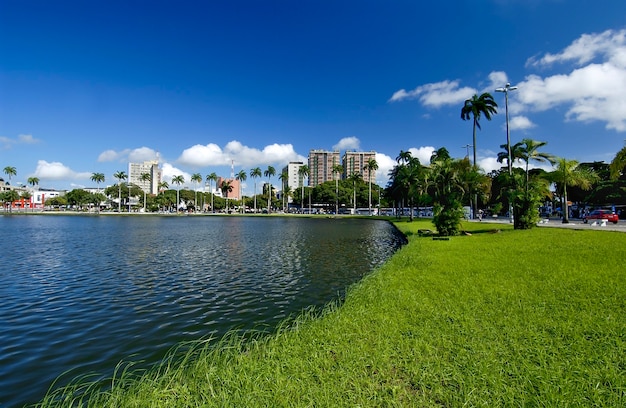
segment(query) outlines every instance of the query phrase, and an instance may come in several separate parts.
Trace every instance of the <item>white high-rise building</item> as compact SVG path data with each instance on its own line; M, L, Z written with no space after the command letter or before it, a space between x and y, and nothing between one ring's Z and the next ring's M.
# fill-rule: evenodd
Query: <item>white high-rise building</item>
M298 173L300 169L304 164L303 162L289 162L287 166L282 169L282 172L288 174L287 183L290 189L292 194L297 189L304 186L304 177ZM293 200L290 195L289 200L290 204Z
M158 166L158 161L146 161L142 163L129 163L128 180L130 184L136 185L148 194L152 194L154 195L158 194L159 186L161 182L162 173L160 168ZM146 181L142 180L142 174L150 174L150 179Z

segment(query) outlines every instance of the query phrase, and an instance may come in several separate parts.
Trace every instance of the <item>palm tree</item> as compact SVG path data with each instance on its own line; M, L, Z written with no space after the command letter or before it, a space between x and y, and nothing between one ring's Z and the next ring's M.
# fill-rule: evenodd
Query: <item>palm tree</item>
M283 210L284 213L285 211L285 191L289 176L287 171L283 171L279 176L279 180L281 181L281 198Z
M268 166L264 173L265 177L268 177L268 214L271 213L271 202L272 192L271 177L275 175L276 171L274 167L270 166Z
M212 188L212 182L217 182L218 177L216 173L214 172L206 176L206 181L209 182L209 186L211 197L211 210L213 214L214 212L214 196Z
M250 175L254 180L254 213L258 212L257 211L257 199L256 188L257 184L256 183L256 179L262 176L262 172L260 168L256 167L252 169L251 168Z
M476 159L477 161L476 152L477 148L476 139L476 129L481 129L479 121L482 113L487 120L491 120L492 114L497 114L497 104L490 93L484 93L479 96L475 94L472 98L466 100L461 111L461 119L466 120L473 119L473 165L477 166Z
M105 175L102 173L92 173L92 175L90 179L97 184L98 193L100 193L99 184L105 181ZM97 208L98 214L100 211L100 206L98 203L98 210Z
M479 96L475 94L472 98L466 100L461 111L461 119L466 120L473 119L473 165L477 167L477 156L476 129L481 129L479 120L480 121L481 113L487 120L491 120L492 114L497 114L497 104L494 100L492 95L488 93L484 93ZM477 211L477 195L474 194L473 206L476 213Z
M336 209L335 213L337 216L338 212L338 181L340 176L343 172L343 166L338 164L332 166L332 172L336 182L335 197L335 204Z
M236 176L236 178L239 182L240 189L239 193L241 201L241 208L243 214L245 212L245 208L243 196L243 189L242 182L247 180L247 175L245 171L244 170L240 170L240 171Z
M117 172L112 176L118 180L118 212L121 213L121 181L127 179L127 174L123 171L119 171Z
M36 177L30 177L27 179L27 183L34 187L34 186L39 184L40 179Z
M7 184L10 184L11 177L16 175L17 173L16 168L12 166L8 166L4 168L4 172L8 177L9 179L9 183ZM10 212L12 212L13 201L11 201L10 206Z
M392 181L390 188L391 191L394 195L402 200L407 199L410 210L409 219L413 222L414 212L414 198L417 194L420 181L423 173L421 164L418 158L413 158L410 152L404 152L405 154L401 160L398 160L399 164L390 172L390 177Z
M303 165L299 167L298 172L299 177L300 175L300 181L299 179L301 190L301 209L304 208L304 180L309 174L309 169L308 165Z
M140 181L142 181L144 183L153 181L152 180L152 178L151 174L146 172L147 173L141 173L140 176ZM145 189L144 190L144 198L143 205L144 213L146 210L146 199L147 195Z
M202 177L200 173L194 173L191 177L191 181L195 183L196 183L196 188L194 192L194 213L197 209L197 193L198 185L203 181Z
M617 153L615 157L611 162L609 167L610 171L610 175L611 179L616 180L622 175L626 166L626 146Z
M231 182L224 180L221 185L220 188L224 197L226 200L226 212L228 215L228 193L233 191L233 187L231 183Z
M528 193L529 185L529 161L534 160L540 162L548 162L553 165L556 161L556 158L552 155L548 153L539 152L538 149L546 145L547 142L536 141L528 138L526 138L521 141L521 158L526 164L525 173L526 171L526 190Z
M412 157L412 154L408 151L401 150L399 154L396 158L396 162L399 164L405 163L403 164L405 164L409 162Z
M353 211L356 215L356 207L357 209L356 200L356 187L357 183L360 183L363 179L362 174L355 172L353 172L347 179L353 183Z
M594 182L597 178L596 174L592 171L586 168L579 166L579 162L575 160L568 160L564 158L557 158L556 161L557 167L550 175L553 182L557 183L557 188L560 188L560 192L563 202L562 206L563 214L563 223L569 223L568 212L567 186L574 187L578 187L584 190L589 190Z
M371 206L372 206L371 199L371 195L372 191L371 190L372 186L371 177L371 172L374 171L378 170L379 167L376 160L372 158L372 159L368 160L368 161L364 167L364 170L368 171L369 189L368 201L369 209L369 215L372 215Z
M183 175L177 175L172 178L172 183L177 185L178 186L177 191L176 211L177 213L179 209L180 200L179 196L180 188L180 184L184 184L185 180Z

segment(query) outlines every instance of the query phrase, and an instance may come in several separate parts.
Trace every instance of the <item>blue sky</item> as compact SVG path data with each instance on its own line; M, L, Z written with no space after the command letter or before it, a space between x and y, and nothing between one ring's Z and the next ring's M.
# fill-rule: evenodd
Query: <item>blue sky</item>
M377 182L383 186L400 150L410 150L425 163L433 149L445 147L456 157L464 157L472 140L472 123L459 118L464 100L476 93L491 92L500 108L491 121L482 120L477 139L478 162L486 172L500 166L494 159L506 139L504 95L493 91L508 82L520 88L508 94L512 143L527 137L548 142L545 151L570 159L609 162L626 140L626 6L623 0L585 1L581 0L367 1L98 1L0 1L0 169L11 165L18 170L11 183L25 183L29 177L39 177L41 187L64 189L96 186L90 179L93 172L105 173L106 184L114 184L113 172L127 169L127 162L160 159L166 180L181 173L188 182L192 173L229 175L232 160L236 171L272 165L279 169L291 160L305 160L310 149L376 150L379 167Z

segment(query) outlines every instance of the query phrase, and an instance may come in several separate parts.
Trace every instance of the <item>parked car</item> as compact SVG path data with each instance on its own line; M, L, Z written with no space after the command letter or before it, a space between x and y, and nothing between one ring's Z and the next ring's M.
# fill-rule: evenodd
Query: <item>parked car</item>
M590 220L602 220L604 219L615 224L619 223L618 222L618 215L609 210L594 210L583 218L583 222L586 223Z

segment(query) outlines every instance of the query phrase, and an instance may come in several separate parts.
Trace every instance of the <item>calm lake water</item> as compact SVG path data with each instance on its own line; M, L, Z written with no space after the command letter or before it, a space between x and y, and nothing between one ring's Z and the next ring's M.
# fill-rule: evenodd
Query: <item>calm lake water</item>
M0 216L0 226L3 237L0 248L0 407L14 407L40 400L54 380L62 374L61 385L77 376L93 373L110 377L119 361L141 361L148 365L160 361L171 347L182 341L194 340L211 335L219 337L229 330L272 329L280 322L310 306L321 306L342 296L347 287L384 262L404 243L404 239L391 224L381 221L355 219L201 216L177 217L142 216L130 217L102 216Z

